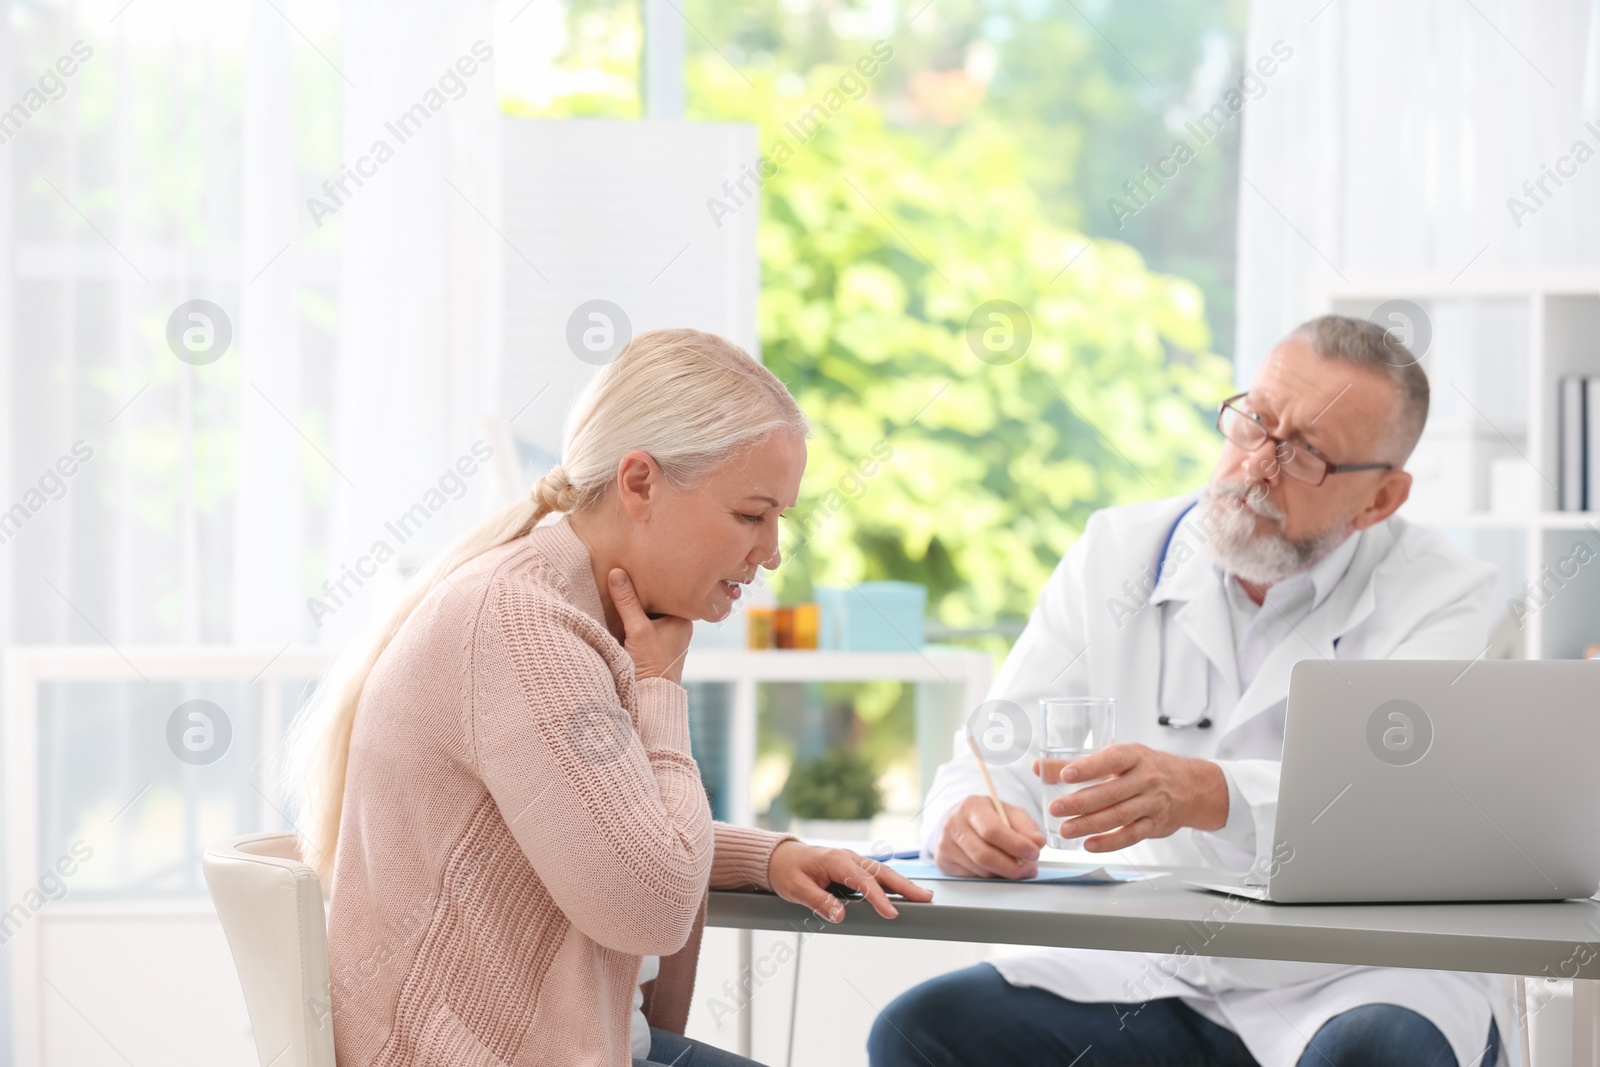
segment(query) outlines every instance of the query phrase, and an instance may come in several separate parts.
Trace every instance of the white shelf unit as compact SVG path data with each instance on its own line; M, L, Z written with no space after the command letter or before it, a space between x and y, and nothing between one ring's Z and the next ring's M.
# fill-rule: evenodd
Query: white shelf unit
M692 645L684 667L684 682L718 682L732 684L730 786L729 822L752 826L751 775L756 761L758 686L765 683L896 681L917 684L917 737L923 791L932 780L932 769L949 756L949 741L957 724L985 700L993 668L989 653L941 646L898 652L860 652L817 650L766 650L695 649Z
M1558 382L1564 375L1600 375L1600 267L1489 273L1455 278L1426 274L1356 277L1324 287L1311 306L1367 319L1390 299L1414 302L1429 316L1433 337L1422 362L1430 377L1432 404L1428 428L1409 466L1420 480L1402 515L1443 530L1456 544L1498 566L1496 652L1533 658L1577 658L1588 645L1600 643L1600 512L1563 512L1558 509ZM1513 514L1489 510L1489 465L1499 459L1526 463L1534 483L1533 507ZM1585 564L1574 563L1574 549L1582 542L1595 556Z

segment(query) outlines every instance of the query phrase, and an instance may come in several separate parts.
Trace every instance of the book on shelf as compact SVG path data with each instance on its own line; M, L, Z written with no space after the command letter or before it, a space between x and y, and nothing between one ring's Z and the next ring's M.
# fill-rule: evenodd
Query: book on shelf
M1585 413L1584 417L1585 443L1585 489L1584 510L1600 510L1600 377L1585 378Z
M1588 404L1590 386L1595 380L1573 375L1560 377L1558 389L1558 506L1561 511L1585 511L1592 500L1600 504L1600 494L1592 496L1588 493L1590 476L1589 449L1588 442L1600 438L1600 426L1590 433L1589 419L1600 416L1600 407Z

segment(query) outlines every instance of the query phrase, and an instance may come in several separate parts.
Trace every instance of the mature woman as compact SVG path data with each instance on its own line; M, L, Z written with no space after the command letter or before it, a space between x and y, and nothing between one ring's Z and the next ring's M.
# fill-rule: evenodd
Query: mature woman
M694 619L723 619L760 568L778 566L778 515L794 503L805 462L804 420L782 383L740 349L708 333L675 329L640 335L595 380L568 427L563 460L529 495L468 534L422 578L371 647L356 648L322 687L297 741L307 850L332 888L329 945L334 1034L340 1065L627 1065L631 1060L709 1067L750 1062L683 1038L708 886L770 890L837 923L845 910L826 887L839 882L858 889L882 916L897 914L885 890L922 902L931 894L852 852L806 846L790 836L713 823L690 747L681 670Z

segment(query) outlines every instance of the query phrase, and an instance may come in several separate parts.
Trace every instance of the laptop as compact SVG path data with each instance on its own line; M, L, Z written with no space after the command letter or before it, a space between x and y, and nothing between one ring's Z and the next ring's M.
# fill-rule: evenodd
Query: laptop
M1270 856L1241 880L1189 881L1190 886L1274 903L1424 902L1555 900L1595 896L1600 883L1600 661L1327 661L1307 660L1293 667L1289 687L1275 838Z

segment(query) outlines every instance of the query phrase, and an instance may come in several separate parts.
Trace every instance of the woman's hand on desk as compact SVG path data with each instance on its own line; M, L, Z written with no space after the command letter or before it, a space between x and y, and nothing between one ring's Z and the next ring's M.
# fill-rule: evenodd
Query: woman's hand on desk
M898 915L887 894L894 893L909 901L926 902L932 899L932 892L917 885L886 865L848 850L808 845L793 839L780 842L771 855L768 876L774 892L782 898L808 907L821 917L836 924L844 919L845 909L841 901L828 891L828 885L838 883L860 893L881 916L891 919Z
M629 576L622 568L613 568L608 575L610 596L622 621L625 632L624 647L635 664L635 676L639 679L662 677L681 684L683 662L693 630L693 623L688 619L668 615L652 618L642 608Z
M1125 848L1147 838L1163 838L1187 826L1207 831L1220 829L1226 823L1229 806L1228 784L1221 768L1216 762L1172 755L1137 743L1111 744L1104 749L1068 763L1052 760L1034 769L1052 777L1062 773L1062 782L1096 782L1051 802L1050 815L1066 817L1058 832L1065 837L1086 836L1083 847L1090 852L1108 852Z
M1032 814L1014 805L1003 804L1009 821L1003 823L987 793L965 797L950 813L945 821L935 851L935 861L944 873L967 877L1030 878L1037 874L1040 850L1046 842Z

